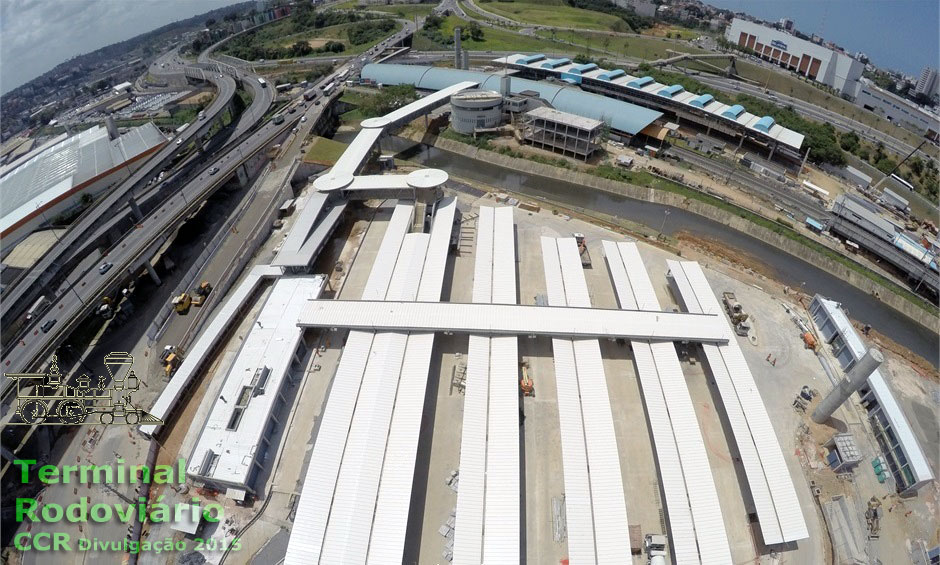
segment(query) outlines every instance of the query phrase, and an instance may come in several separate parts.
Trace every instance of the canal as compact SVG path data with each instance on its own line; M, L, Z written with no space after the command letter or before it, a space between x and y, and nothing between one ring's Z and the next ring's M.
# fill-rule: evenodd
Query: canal
M940 365L937 334L908 319L893 309L837 277L811 264L761 241L716 222L682 209L633 199L618 195L584 188L565 181L532 175L441 150L400 137L392 137L381 140L383 152L394 152L401 158L448 171L453 175L520 193L618 217L658 229L663 225L665 210L670 212L663 232L672 236L680 231L719 242L763 261L776 281L812 293L818 293L840 302L853 318L867 324L911 351L923 357L936 367ZM336 135L335 139L348 143L356 134L345 132Z

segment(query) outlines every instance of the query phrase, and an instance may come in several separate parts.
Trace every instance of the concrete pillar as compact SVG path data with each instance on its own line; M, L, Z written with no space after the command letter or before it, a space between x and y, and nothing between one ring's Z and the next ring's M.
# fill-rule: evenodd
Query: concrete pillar
M771 150L768 159L768 161L772 160L773 155L777 147L777 143L776 142L772 144Z
M462 29L459 27L454 27L454 69L461 69L462 67L461 54L462 56L461 41L461 35Z
M162 284L162 282L155 270L148 260L144 264L151 278L154 282L158 286Z
M135 219L139 221L143 219L144 216L135 199L132 196L128 201L129 206Z
M813 413L812 418L815 423L824 423L849 397L866 383L869 376L882 364L884 359L882 354L879 350L872 348L850 368L845 379L839 382L819 404Z
M249 181L249 177L246 164L243 164L236 169L236 174L240 187L246 187Z

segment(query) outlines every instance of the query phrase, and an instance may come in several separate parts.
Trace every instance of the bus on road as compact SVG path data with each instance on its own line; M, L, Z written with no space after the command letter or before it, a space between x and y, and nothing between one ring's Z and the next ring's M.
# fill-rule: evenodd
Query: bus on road
M330 83L326 85L321 87L322 90L324 95L329 95L332 91L335 85L335 82L330 82Z
M258 80L258 81L262 88L266 88L267 87L267 83L266 82L263 78L259 77Z
M44 294L36 300L27 312L26 317L26 321L31 321L37 318L50 304L50 302Z

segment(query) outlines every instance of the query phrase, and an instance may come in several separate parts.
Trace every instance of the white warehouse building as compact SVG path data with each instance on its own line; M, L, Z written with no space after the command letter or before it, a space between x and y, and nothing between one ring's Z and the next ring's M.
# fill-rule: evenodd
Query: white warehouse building
M453 95L450 101L452 109L451 118L451 127L460 134L472 135L475 130L497 127L500 123L502 111L502 105L503 99L500 93L488 90L472 89Z
M780 30L743 19L735 18L725 31L726 39L740 46L754 50L760 57L835 89L842 95L854 99L857 95L864 65L848 55L802 39Z

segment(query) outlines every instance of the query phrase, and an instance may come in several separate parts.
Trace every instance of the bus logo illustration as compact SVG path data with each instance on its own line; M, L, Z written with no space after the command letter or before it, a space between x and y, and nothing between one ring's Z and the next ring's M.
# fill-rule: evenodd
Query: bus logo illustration
M64 383L64 376L60 373L56 357L54 357L47 373L5 374L9 378L17 381L17 397L16 416L8 425L117 425L162 424L162 420L133 405L132 396L140 387L140 381L133 371L133 356L125 352L114 352L104 357L104 364L110 376L110 380L102 375L94 379L84 373L73 380L74 384Z

